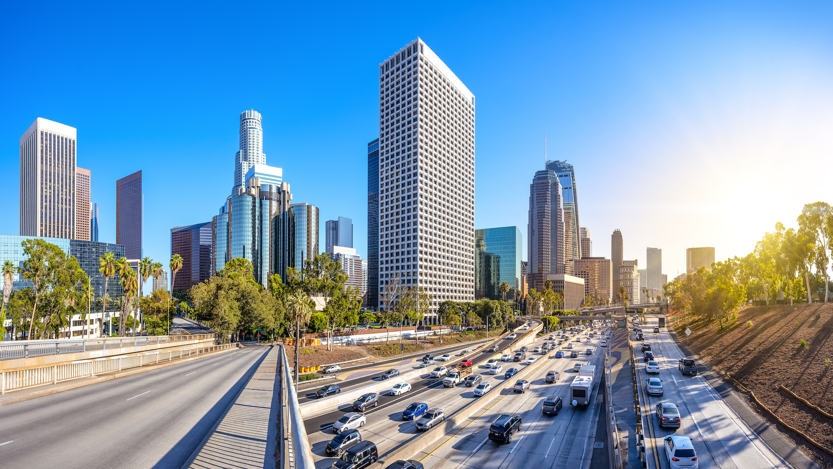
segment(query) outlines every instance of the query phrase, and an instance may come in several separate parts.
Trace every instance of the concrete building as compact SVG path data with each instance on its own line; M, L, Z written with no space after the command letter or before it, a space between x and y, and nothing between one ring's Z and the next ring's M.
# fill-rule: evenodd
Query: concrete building
M647 264L646 268L647 278L645 283L647 288L653 290L659 290L662 286L662 250L658 248L647 247Z
M143 257L142 240L143 214L142 170L117 180L116 194L117 198L116 219L116 243L124 246L126 257L130 259L139 259Z
M686 273L689 274L696 272L700 267L704 267L709 270L711 269L711 265L715 262L715 247L700 247L698 248L688 248L686 251Z
M620 230L616 229L613 233L611 239L611 259L614 271L613 286L613 298L615 299L621 285L620 278L620 271L619 266L622 265L623 257L623 238Z
M368 260L361 260L362 268L361 293L366 302L366 297L368 290Z
M266 165L266 157L263 151L263 140L262 117L259 112L252 110L248 110L240 113L239 136L239 149L235 157L235 163L234 182L232 192L239 187L245 187L246 183L246 175L251 167L255 165Z
M181 290L186 292L195 285L208 280L214 273L212 269L212 245L213 221L186 226L171 228L171 255L178 254L183 258L183 268L177 273L173 290Z
M353 248L338 246L334 246L332 254L335 261L340 262L343 271L348 277L345 285L361 291L364 277L363 270L363 261Z
M169 291L168 286L168 275L167 271L163 270L159 278L153 277L153 283L152 287L153 291L162 290Z
M332 254L334 253L333 247L338 246L349 248L353 248L353 228L352 219L339 216L337 220L327 220L325 226L325 230L326 252Z
M581 235L580 245L582 256L582 258L588 257L592 257L592 242L588 228L582 227L580 230L580 237Z
M97 242L99 241L99 216L97 203L90 203L90 240Z
M415 39L379 65L379 276L379 293L395 277L405 286L419 286L432 296L431 313L425 319L426 324L438 324L436 309L442 301L473 301L474 297L475 109L474 96L461 81L421 39Z
M367 210L368 227L367 231L368 265L366 271L368 279L367 284L367 293L365 305L370 308L376 309L379 305L379 201L379 138L368 143L367 151L368 173Z
M19 232L21 236L44 237L76 239L76 187L75 183L77 155L77 133L75 128L42 118L37 118L20 139L20 219Z
M523 253L521 230L515 226L480 229L475 230L475 244L476 248L475 263L475 299L486 298L495 300L502 299L504 294L498 288L504 281L510 286L510 290L506 293L506 300L511 303L515 302L516 292L520 287L522 281L521 260Z
M562 198L562 188L557 175L554 171L546 170L537 171L530 188L530 195L528 228L529 287L540 291L544 290L544 284L549 275L565 274L565 253L564 216Z
M637 303L641 298L641 294L639 288L639 277L638 260L623 260L619 269L621 286L624 286L626 292L630 299L629 303Z
M546 169L555 172L562 187L562 191L563 206L565 213L564 221L565 225L565 236L565 260L568 266L572 260L581 259L585 254L581 251L580 238L580 221L575 170L573 165L567 163L567 160L561 161L546 161Z
M601 257L585 257L575 262L576 277L582 278L585 283L585 295L593 297L598 304L609 304L613 299L613 291L612 286L613 270L611 260Z
M91 241L90 230L91 226L90 218L91 212L90 208L91 182L91 171L76 166L75 182L76 190L76 209L75 218L76 224L75 235L75 239L86 241Z
M564 274L552 274L547 276L547 280L552 280L553 284L553 291L560 292L563 296L563 300L562 309L567 310L579 310L584 299L585 290L584 279Z
M639 296L637 300L633 301L635 303L647 303L647 297L645 291L647 289L648 269L638 269L639 277Z

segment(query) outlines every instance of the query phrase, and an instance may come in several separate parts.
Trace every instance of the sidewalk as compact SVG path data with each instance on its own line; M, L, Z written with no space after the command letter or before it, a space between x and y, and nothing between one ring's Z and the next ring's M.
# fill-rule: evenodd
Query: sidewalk
M269 424L276 419L270 419L271 410L280 408L273 405L273 400L280 398L280 381L277 375L277 366L281 351L281 347L272 347L239 395L185 466L196 469L243 468L275 468L276 464L274 452L277 444L277 426Z
M634 406L633 379L631 373L631 360L628 345L628 330L616 329L616 338L609 342L609 346L613 347L611 351L612 369L612 382L611 387L615 417L620 438L619 444L623 468L641 468L642 466L636 446L636 416Z

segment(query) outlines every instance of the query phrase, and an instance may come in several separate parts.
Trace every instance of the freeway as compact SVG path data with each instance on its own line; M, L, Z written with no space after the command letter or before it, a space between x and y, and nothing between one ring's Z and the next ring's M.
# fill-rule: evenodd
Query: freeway
M598 343L586 346L582 343L576 346L583 353L588 346L597 352L588 358L584 354L577 359L555 359L553 350L546 356L535 354L538 359L533 365L523 365L511 362L503 364L504 371L513 366L519 368L530 366L538 369L530 380L532 387L524 394L513 395L512 391L504 391L501 401L462 434L455 437L455 443L445 445L425 461L426 467L446 467L452 463L466 462L459 467L541 467L542 458L530 459L528 466L521 464L522 459L509 464L493 463L495 449L491 445L487 448L480 444L487 432L489 423L500 413L509 411L525 413L533 409L529 422L542 421L539 406L542 399L554 391L565 400L569 390L569 382L576 375L570 371L576 362L594 362L601 370L602 357ZM430 407L441 407L448 416L475 399L491 399L498 396L489 394L482 398L473 397L473 389L463 386L456 388L444 388L439 379L424 379L412 383L413 390L400 396L380 396L380 406L366 412L367 424L360 430L364 439L372 441L377 444L381 455L416 437L417 433L414 421L402 421L401 413L407 405L413 402L424 402ZM324 448L327 442L333 438L332 424L346 412L352 412L348 404L337 411L306 420L305 424L316 463L316 468L329 468L335 459L325 455ZM485 382L490 382L496 385L504 380L503 373L496 376L487 374L487 369L482 365L487 359L501 356L499 352L479 354L475 359L473 374L481 374ZM551 368L561 371L561 380L556 385L544 384L544 376ZM575 413L584 415L586 421L579 427L581 431L595 430L595 424L591 424L590 412L579 410ZM523 434L536 433L547 425L539 423L529 427L525 424ZM559 416L552 420L562 423L566 421L563 416L574 414L568 404ZM469 448L457 452L461 438L467 442L477 441ZM529 345L530 350L548 339L543 338ZM560 444L554 447L548 456L552 460ZM472 456L479 451L479 455L490 454L485 459ZM577 437L573 433L568 439L571 443ZM568 455L562 459L572 462L573 458ZM523 409L518 408L519 401L523 403ZM393 379L391 386L399 381ZM560 425L553 424L553 430Z
M640 376L643 383L650 377L658 377L662 380L663 396L647 396L647 403L643 402L643 413L652 420L650 428L646 427L646 436L650 437L653 431L653 443L658 450L656 459L649 453L649 467L655 468L658 459L661 468L668 468L668 461L664 451L664 438L671 435L683 435L691 438L701 469L712 468L740 468L759 469L789 466L756 435L723 400L720 396L699 374L695 377L682 375L678 368L679 360L683 355L667 331L662 327L659 334L652 331L658 322L652 317L643 328L645 341L650 343L660 366L660 374L646 375L645 362L641 354L641 342L634 342ZM670 402L677 405L681 414L681 427L677 429L672 428L660 429L654 406L661 402Z
M249 375L268 351L269 347L249 347L224 353L13 404L0 406L0 460L5 468L43 468L66 467L104 468L122 467L137 468L179 468L183 465L233 400Z

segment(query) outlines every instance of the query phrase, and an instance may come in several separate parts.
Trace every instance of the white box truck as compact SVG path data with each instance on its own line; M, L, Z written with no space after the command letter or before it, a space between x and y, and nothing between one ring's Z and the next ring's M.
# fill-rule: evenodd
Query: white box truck
M580 376L590 377L593 381L597 379L596 372L596 365L584 365L580 368L579 375Z

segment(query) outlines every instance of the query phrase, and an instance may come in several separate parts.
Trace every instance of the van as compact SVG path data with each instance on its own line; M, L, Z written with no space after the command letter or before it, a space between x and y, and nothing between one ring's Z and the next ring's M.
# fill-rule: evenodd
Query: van
M679 361L679 369L683 375L691 374L689 375L695 376L697 373L697 366L694 359L688 358L681 358Z
M367 440L356 445L344 452L340 458L332 466L338 469L358 469L368 467L378 459L378 451L375 444Z

